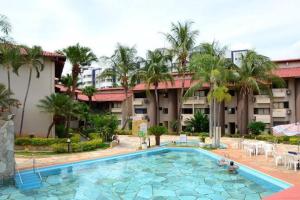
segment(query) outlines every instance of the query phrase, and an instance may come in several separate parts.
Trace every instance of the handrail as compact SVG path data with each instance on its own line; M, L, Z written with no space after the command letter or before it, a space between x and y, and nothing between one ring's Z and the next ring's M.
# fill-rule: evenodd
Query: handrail
M17 168L17 164L15 160L15 171L16 169L21 183L23 186L23 182L19 169Z
M34 156L32 155L33 156L32 159L33 168L33 172L38 174L41 181L42 181L42 179L41 175L39 171L36 171L36 165L35 167L36 163L36 160Z

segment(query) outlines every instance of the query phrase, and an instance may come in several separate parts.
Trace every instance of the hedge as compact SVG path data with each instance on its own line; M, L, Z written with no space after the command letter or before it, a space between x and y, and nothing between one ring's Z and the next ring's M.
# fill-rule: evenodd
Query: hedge
M17 137L15 140L15 145L26 146L26 145L37 146L49 146L54 144L65 143L67 142L67 138L41 138L35 137L37 138L23 137ZM76 143L80 142L80 138L81 138L80 134L73 134L71 138L72 143Z
M71 152L78 152L89 151L94 150L98 148L103 148L109 146L101 141L103 140L101 139L94 139L94 140L82 142L76 143L71 143ZM54 152L59 153L67 153L68 151L68 145L66 144L55 144L50 147L52 147Z
M300 142L300 137L296 136L275 136L268 134L262 134L257 136L255 135L246 135L242 136L237 134L233 135L225 135L228 137L240 138L243 137L246 139L255 139L265 141L271 142L275 142L287 144L298 145L298 142Z

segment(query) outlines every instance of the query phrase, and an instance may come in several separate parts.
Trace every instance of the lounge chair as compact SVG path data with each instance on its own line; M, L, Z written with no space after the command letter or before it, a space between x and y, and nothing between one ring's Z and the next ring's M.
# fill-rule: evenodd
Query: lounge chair
M185 134L180 134L179 141L181 143L187 143L187 135Z

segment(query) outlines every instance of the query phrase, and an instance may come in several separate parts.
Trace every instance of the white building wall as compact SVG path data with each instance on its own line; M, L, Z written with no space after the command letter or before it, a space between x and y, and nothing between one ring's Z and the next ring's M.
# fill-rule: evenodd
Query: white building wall
M55 84L54 80L55 74L55 64L49 59L45 58L44 62L45 66L44 70L41 72L39 80L36 78L36 74L33 69L33 74L30 88L27 101L24 118L23 129L23 133L27 135L32 134L39 136L46 136L48 128L52 121L52 115L46 113L42 113L37 106L39 100L55 92ZM11 89L14 93L14 98L18 99L22 104L25 94L28 80L29 72L28 68L24 66L19 69L19 77L11 72ZM20 125L22 109L23 104L19 108L15 108L11 111L16 115L14 119L15 125L15 133L19 134ZM3 70L3 68L0 68L0 82L5 84L7 87L7 78L6 71ZM51 133L54 137L54 126Z

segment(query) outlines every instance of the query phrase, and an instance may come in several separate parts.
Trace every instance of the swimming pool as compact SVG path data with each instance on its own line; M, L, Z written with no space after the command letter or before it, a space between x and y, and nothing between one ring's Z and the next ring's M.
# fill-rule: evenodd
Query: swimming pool
M135 199L139 200L148 199L211 199L215 200L224 199L248 199L255 200L282 190L291 186L289 184L251 169L244 166L240 166L239 175L228 174L225 168L216 166L216 160L219 157L207 151L199 149L177 148L160 148L157 149L106 158L44 168L39 169L44 181L42 188L26 191L21 191L11 186L4 187L0 188L0 199L20 199L24 200L31 199L46 199L50 200L61 199L65 200L70 199L82 200L131 199ZM21 175L25 175L29 171L23 171Z

